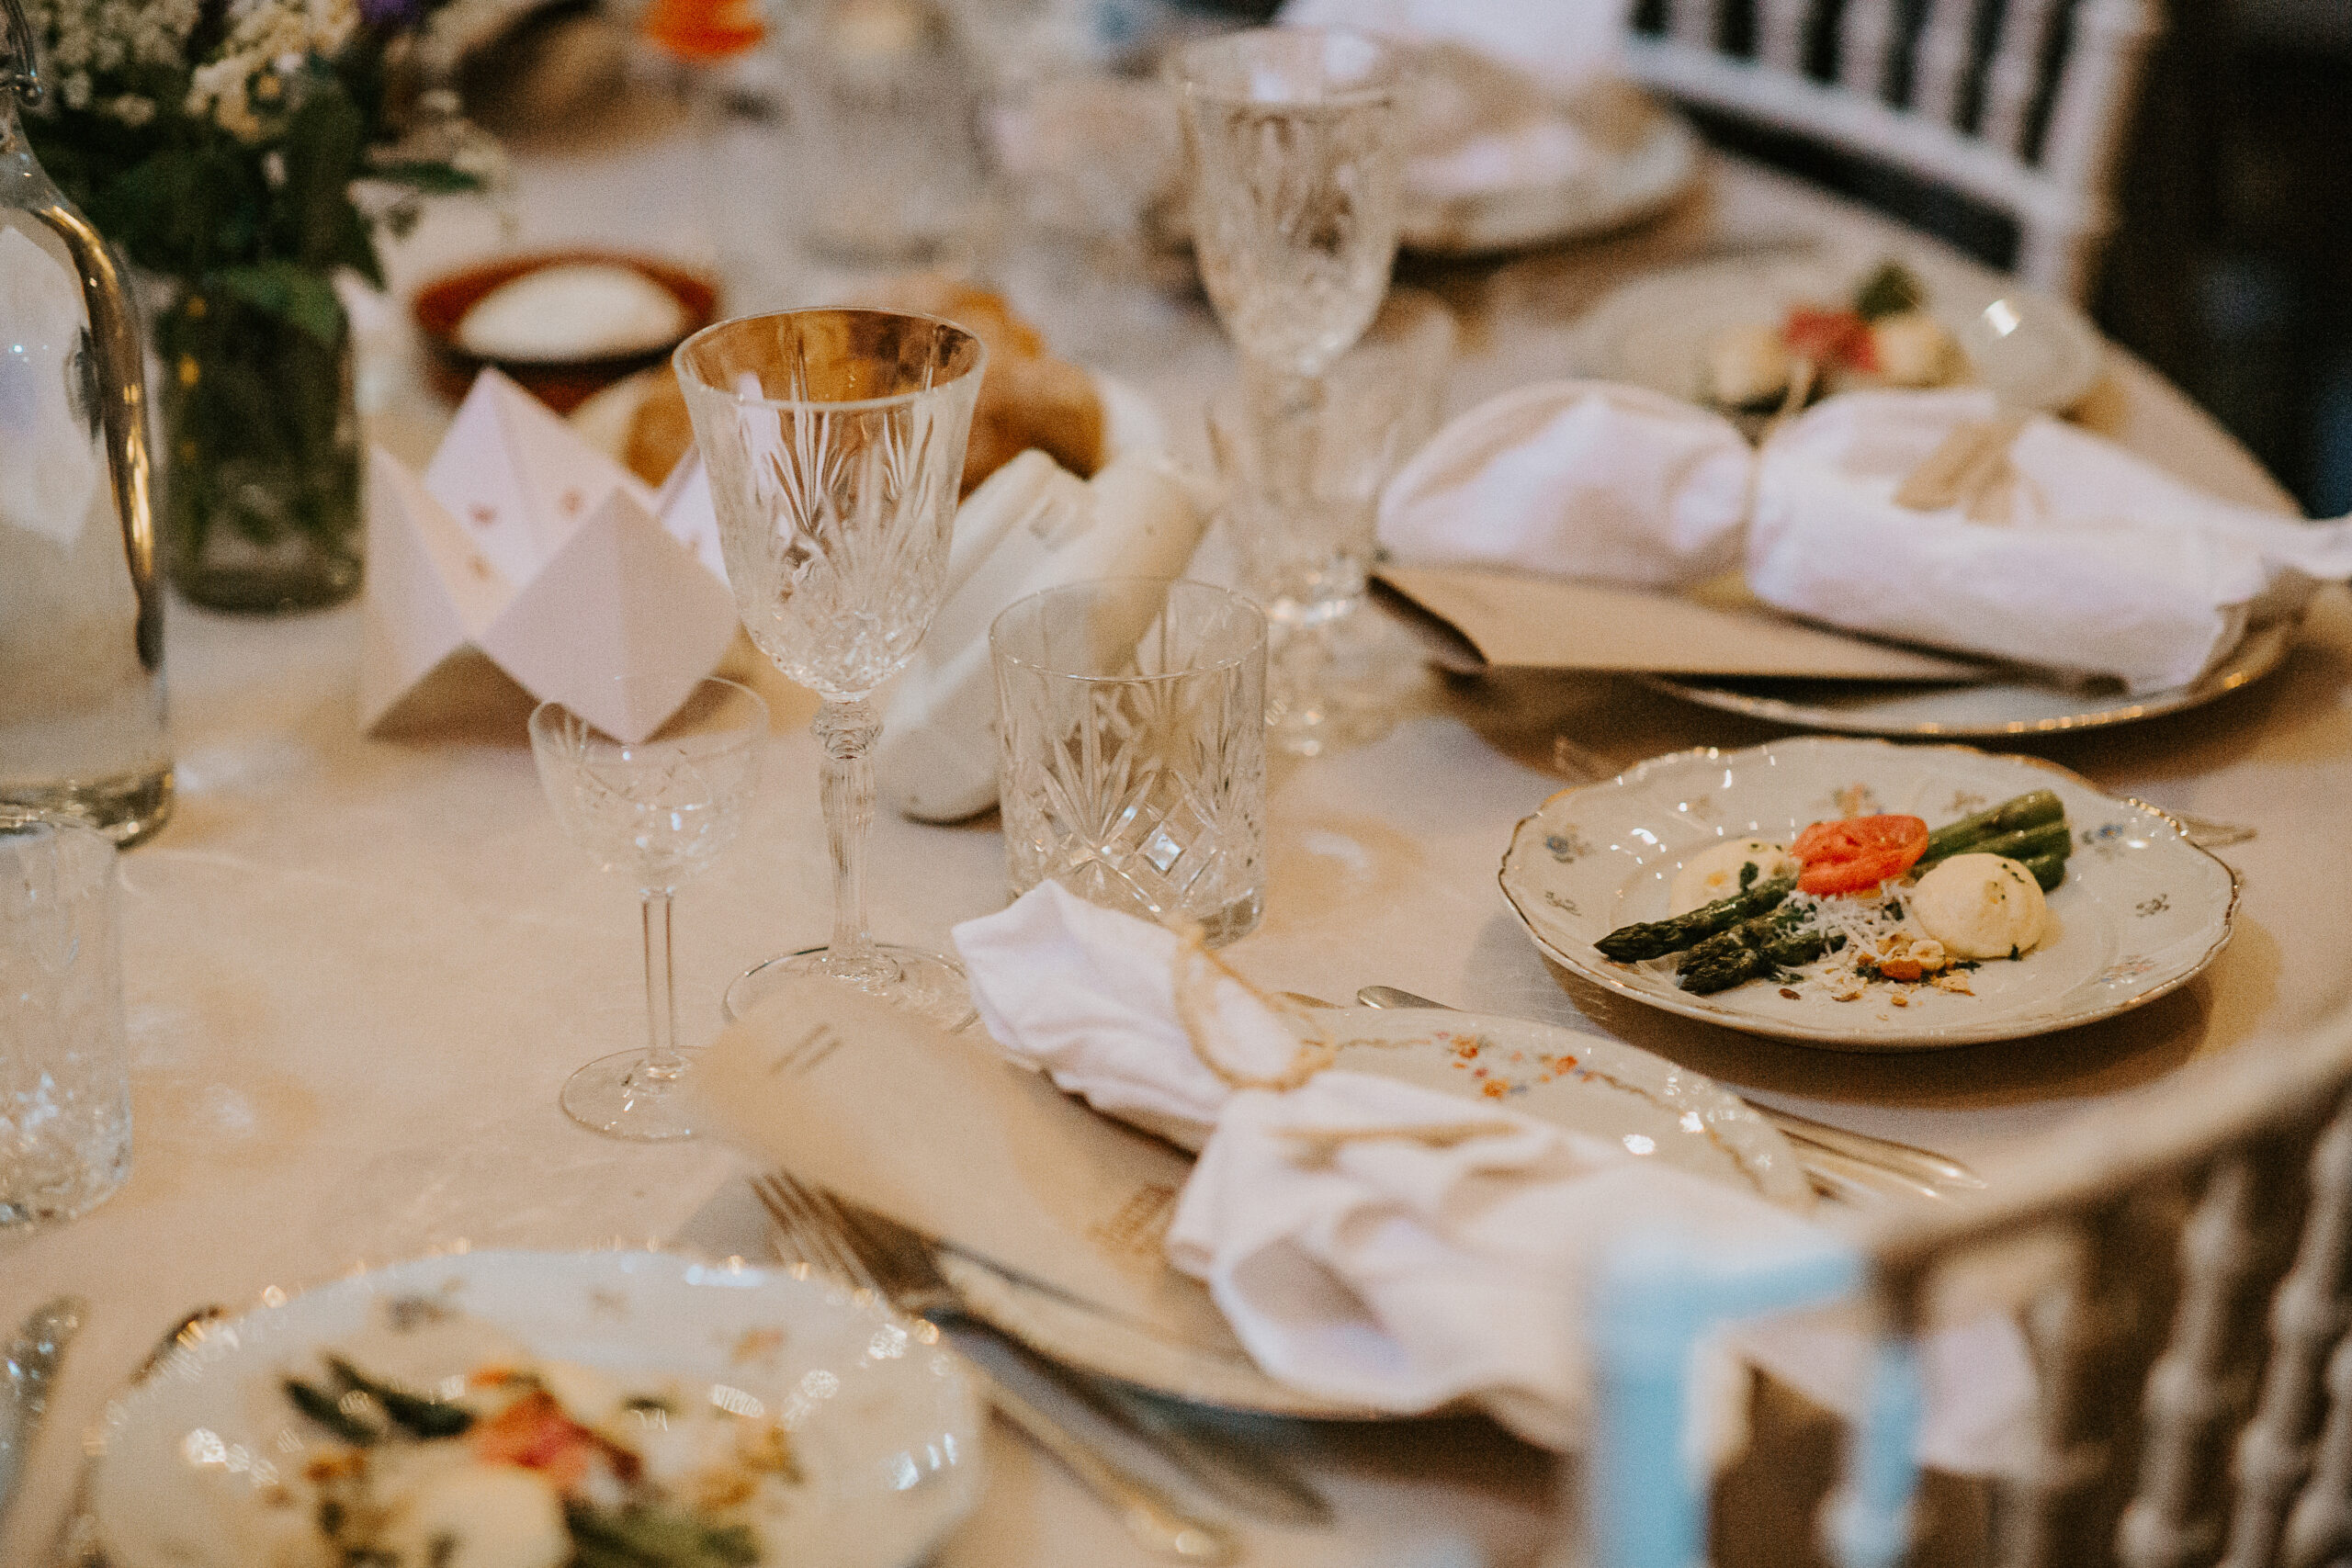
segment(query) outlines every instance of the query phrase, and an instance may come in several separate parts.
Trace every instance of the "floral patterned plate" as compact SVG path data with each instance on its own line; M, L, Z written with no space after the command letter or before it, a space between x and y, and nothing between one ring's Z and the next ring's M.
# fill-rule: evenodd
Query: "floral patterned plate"
M89 1493L100 1560L111 1568L247 1568L265 1562L312 1560L287 1543L311 1516L287 1505L320 1439L288 1406L279 1381L331 1348L394 1382L426 1387L481 1365L480 1345L518 1343L531 1354L584 1364L620 1381L641 1375L708 1382L712 1404L741 1416L777 1412L801 1472L776 1510L762 1510L763 1562L891 1568L921 1559L978 1498L981 1409L974 1387L924 1324L911 1327L843 1289L775 1270L650 1252L561 1253L489 1251L413 1260L291 1295L267 1291L262 1304L178 1349L109 1404L95 1435L100 1446Z
M2204 969L2228 942L2239 893L2235 872L2188 840L2172 818L2139 802L2108 796L2081 776L2031 758L1994 756L1970 749L1813 737L1732 751L1706 749L1654 759L1604 783L1560 793L1517 826L1499 874L1505 897L1541 951L1579 976L1645 1004L1745 1032L1855 1052L1903 1052L2030 1036L2109 1018L2174 990ZM1615 927L1666 916L1671 878L1689 855L1725 838L1755 835L1788 843L1808 822L1876 812L1915 813L1933 827L2041 786L2060 795L2075 838L2065 881L2048 897L2056 933L2019 961L1986 963L1969 976L1974 995L1874 983L1855 1001L1837 1001L1823 989L1754 982L1707 997L1680 991L1666 960L1631 965L1604 959L1591 943Z

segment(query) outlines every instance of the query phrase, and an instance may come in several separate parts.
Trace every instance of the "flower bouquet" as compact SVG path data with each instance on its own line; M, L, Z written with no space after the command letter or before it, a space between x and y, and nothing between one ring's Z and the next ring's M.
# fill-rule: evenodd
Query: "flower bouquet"
M406 231L429 194L479 189L497 169L495 150L456 118L454 95L424 89L434 29L452 25L470 0L27 0L51 92L26 129L42 164L98 229L161 285L150 313L160 378L165 476L162 539L166 568L185 594L221 609L274 610L333 603L356 592L360 573L359 453L349 327L332 279L344 267L381 287L377 234Z

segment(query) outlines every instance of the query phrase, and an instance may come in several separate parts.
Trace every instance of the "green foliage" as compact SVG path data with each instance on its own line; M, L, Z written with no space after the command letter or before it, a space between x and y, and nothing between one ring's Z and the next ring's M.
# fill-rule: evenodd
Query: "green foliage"
M211 8L187 42L188 58L175 66L143 64L112 73L83 108L66 107L58 93L24 127L44 168L97 228L141 266L200 293L225 294L324 342L340 338L343 313L326 279L346 266L380 288L383 278L375 239L379 225L400 231L415 220L415 197L479 190L480 178L456 166L394 153L386 37L364 28L334 60L315 58L271 85L271 112L243 139L188 106L193 66L221 45L223 18ZM371 217L353 197L360 181L391 186L408 194ZM120 94L156 106L152 117L134 126L104 106Z

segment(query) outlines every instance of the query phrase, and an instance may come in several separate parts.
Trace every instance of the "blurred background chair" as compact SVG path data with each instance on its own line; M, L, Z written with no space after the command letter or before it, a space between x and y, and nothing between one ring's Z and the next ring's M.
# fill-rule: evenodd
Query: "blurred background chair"
M2018 1313L2037 1362L2041 1409L2014 1479L1985 1484L1982 1508L1956 1533L1949 1503L1895 1512L1883 1442L1849 1441L1841 1482L1817 1443L1760 1427L1741 1471L1781 1477L1785 1495L1771 1511L1729 1517L1719 1481L1710 1560L1722 1565L1992 1562L2011 1568L2331 1568L2352 1560L2352 1019L2291 1046L2243 1051L2183 1072L2137 1100L2109 1105L1989 1171L1999 1197L1923 1217L1915 1211L1860 1226L1860 1251L1881 1318L1898 1343L1929 1325L1997 1309ZM1672 1518L1672 1503L1619 1465L1589 1472L1587 1518L1623 1518L1628 1506ZM1598 1568L1650 1562L1637 1549L1594 1558ZM1637 1429L1639 1415L1604 1408L1604 1429ZM1688 1303L1658 1302L1630 1320L1659 1322ZM1603 1369L1602 1389L1639 1386Z
M2029 283L2077 300L2086 299L2115 218L2111 193L2147 47L2160 28L2155 0L1646 0L1637 7L1627 62L1634 77L1690 106L1869 158L1983 205L2016 224L2015 268Z

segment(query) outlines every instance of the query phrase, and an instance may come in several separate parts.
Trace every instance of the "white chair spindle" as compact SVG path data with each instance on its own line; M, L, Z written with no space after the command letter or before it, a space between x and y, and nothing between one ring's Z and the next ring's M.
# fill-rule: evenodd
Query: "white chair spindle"
M1815 7L1813 0L1756 0L1757 59L1763 66L1795 76L1804 71L1804 37L1807 22Z
M2058 0L2006 0L1994 49L1985 67L1983 105L1978 120L1978 136L2014 157L2026 158L2028 117L2044 80L2043 60Z
M2283 1269L2293 1221L2301 1212L2305 1144L2266 1138L2217 1163L2180 1238L2181 1294L2166 1347L2148 1373L2137 1492L2119 1523L2119 1556L2127 1568L2204 1568L2221 1553L2229 1494L2225 1472L2230 1440L2254 1404L2265 1306Z
M2340 1341L2329 1359L2324 1379L2329 1408L2317 1448L2311 1478L2289 1516L2280 1560L2287 1568L2324 1568L2352 1555L2352 1337Z
M1838 74L1840 85L1849 92L1873 101L1883 101L1886 96L1893 39L1894 7L1891 0L1849 0L1844 7L1839 33Z
M2314 1450L2326 1412L2323 1378L2326 1363L2352 1325L2352 1101L2337 1112L2314 1148L2310 1166L2311 1198L2294 1265L2273 1301L2268 1321L2272 1346L2255 1416L2241 1434L2234 1451L2235 1489L2227 1549L2219 1568L2267 1568L2276 1562L2289 1506L2312 1470Z
M1963 85L1973 55L1976 0L1931 0L1914 48L1909 106L1914 112L1937 122L1958 129Z

